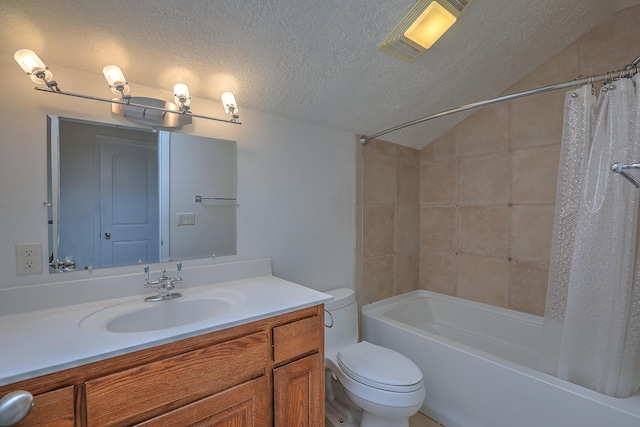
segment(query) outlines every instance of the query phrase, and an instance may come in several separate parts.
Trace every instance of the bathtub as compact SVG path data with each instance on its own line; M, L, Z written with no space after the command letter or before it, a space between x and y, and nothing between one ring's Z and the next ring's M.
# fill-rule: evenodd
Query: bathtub
M536 370L538 349L541 339L542 318L514 311L423 290L419 290L367 305L362 308L362 325L363 339L395 350L412 359L423 371L427 395L420 411L447 427L640 427L640 392L624 399L613 398L567 382Z

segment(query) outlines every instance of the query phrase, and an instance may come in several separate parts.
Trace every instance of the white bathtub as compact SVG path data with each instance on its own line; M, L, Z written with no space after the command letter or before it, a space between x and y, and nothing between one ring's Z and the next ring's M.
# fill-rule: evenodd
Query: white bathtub
M420 290L411 292L362 307L363 339L393 349L412 359L423 371L427 394L421 412L448 427L640 427L640 392L626 399L612 398L556 378L535 369L543 318L432 292Z

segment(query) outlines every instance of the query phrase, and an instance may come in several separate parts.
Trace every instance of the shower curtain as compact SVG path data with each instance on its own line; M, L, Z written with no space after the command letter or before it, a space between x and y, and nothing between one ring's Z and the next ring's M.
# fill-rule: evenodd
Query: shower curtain
M640 388L640 272L638 268L637 231L639 189L609 168L614 162L640 163L640 114L639 99L631 79L622 79L604 85L597 99L592 94L592 86L587 86L568 92L565 99L565 112L549 277L539 368L552 375L614 397L628 397Z

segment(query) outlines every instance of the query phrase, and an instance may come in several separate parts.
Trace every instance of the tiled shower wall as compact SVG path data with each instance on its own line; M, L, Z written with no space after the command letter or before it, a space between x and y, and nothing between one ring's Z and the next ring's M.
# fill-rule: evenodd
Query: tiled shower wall
M360 305L414 289L422 288L535 314L543 314L545 301L555 200L556 180L562 130L564 90L509 101L482 108L420 151L380 141L371 141L363 148L357 147L358 194L356 289ZM582 37L572 45L504 93L510 93L619 69L640 54L640 49L632 36L640 26L640 6L623 11Z
M419 275L420 241L418 232L420 225L420 151L382 141L372 140L364 148L357 142L356 164L357 168L357 209L356 228L357 232L356 261L356 292L358 300L361 305L419 288Z

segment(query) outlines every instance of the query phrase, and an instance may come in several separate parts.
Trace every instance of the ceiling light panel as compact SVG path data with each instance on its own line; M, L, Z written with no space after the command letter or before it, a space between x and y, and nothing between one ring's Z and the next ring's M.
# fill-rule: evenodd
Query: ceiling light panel
M411 63L425 50L432 46L455 22L462 12L471 4L474 0L418 0L391 32L379 47L380 49L405 62Z

